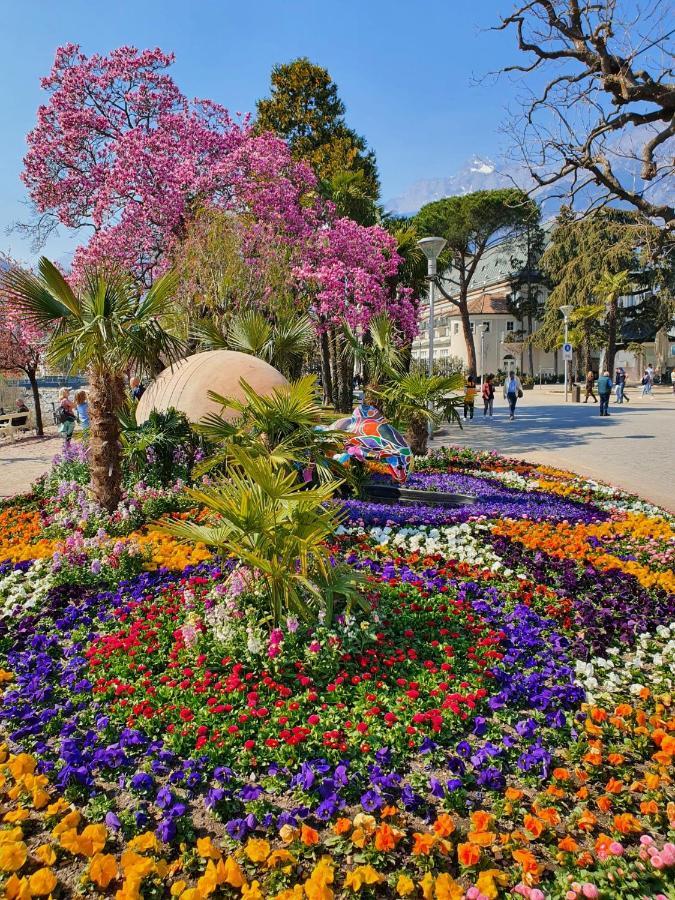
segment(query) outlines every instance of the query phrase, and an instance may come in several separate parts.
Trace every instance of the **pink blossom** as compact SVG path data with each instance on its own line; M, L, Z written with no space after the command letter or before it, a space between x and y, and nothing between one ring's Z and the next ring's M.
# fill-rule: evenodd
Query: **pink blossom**
M582 886L582 895L586 898L598 898L599 894L598 888L590 882L585 882Z
M609 850L612 855L618 856L622 856L624 852L624 848L620 842L615 841L609 844Z

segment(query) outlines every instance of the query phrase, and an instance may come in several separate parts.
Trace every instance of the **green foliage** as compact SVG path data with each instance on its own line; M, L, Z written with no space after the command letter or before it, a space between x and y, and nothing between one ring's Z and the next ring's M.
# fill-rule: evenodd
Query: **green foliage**
M462 426L457 410L463 401L463 396L447 396L463 389L464 377L460 374L448 376L438 375L429 376L423 373L411 372L398 377L382 388L372 392L383 401L383 412L396 426L404 429L423 422L437 427L444 421L455 421Z
M359 592L360 577L348 567L333 564L327 544L341 521L341 513L336 505L327 505L338 483L326 484L308 489L298 483L295 471L277 465L265 454L254 455L242 447L234 445L230 449L231 464L227 477L211 488L189 491L190 498L213 514L216 525L199 525L174 521L164 529L182 540L203 543L237 559L254 571L265 586L266 611L271 625L278 625L286 615L296 615L304 621L315 620L321 611L330 622L339 601L351 607L355 602L367 611L367 603Z
M338 89L327 70L302 57L285 64L274 66L271 75L271 96L258 101L255 127L259 132L271 131L287 141L295 158L306 160L312 167L321 181L328 181L338 173L363 171L364 188L371 199L376 199L379 193L379 186L375 156L367 147L365 140L345 124L345 107L338 95Z
M337 214L341 217L348 217L364 226L371 226L379 223L380 217L380 211L372 195L372 187L369 183L363 170L355 171L338 171L320 183L320 190L323 196L335 205Z
M593 321L598 333L595 338L587 327L581 337L599 347L606 339L606 333L600 313L593 317L591 309L599 307L604 311L608 297L607 292L608 280L637 267L640 248L648 238L653 227L639 215L628 211L610 208L601 209L583 218L576 218L568 208L562 208L550 242L542 258L542 269L554 286L546 301L543 320L535 339L537 344L547 350L561 345L563 336L563 319L559 311L562 305L569 304L576 308L571 323L582 324ZM627 286L627 278L621 281Z
M263 358L288 378L296 377L300 372L303 362L315 343L315 333L310 319L306 316L280 315L272 322L263 314L254 309L237 315L231 320L227 334L223 333L213 321L193 329L193 333L203 349L229 349Z
M385 312L371 318L366 334L361 340L346 322L343 327L346 340L345 350L359 363L365 368L368 383L376 385L400 375L403 369L403 355L400 348L400 336L393 322Z
M334 417L322 407L315 375L307 375L287 385L275 388L269 395L259 394L242 379L240 383L245 396L243 400L225 397L211 392L208 396L222 407L222 413L231 409L238 415L231 423L220 414L208 415L196 429L219 448L198 471L206 471L229 460L233 447L245 447L251 455L264 454L274 467L293 466L297 472L311 468L321 482L344 476L342 468L331 459L344 448L343 432L321 428Z
M183 413L171 408L164 413L153 410L146 421L138 427L132 419L123 420L123 428L121 432L125 473L128 480L134 481L140 478L148 485L165 487L179 479L188 480L195 460L202 456L204 441L195 434Z
M3 285L30 319L38 326L52 332L48 353L49 362L55 366L67 365L71 371L82 372L89 368L118 373L129 367L143 368L160 356L178 358L183 345L161 328L158 318L168 310L176 284L176 276L171 272L164 275L141 297L131 278L102 272L89 272L81 291L76 294L54 264L43 256L38 263L38 275L16 268L9 270L2 275Z
M480 257L492 239L502 239L515 231L539 220L539 209L522 190L507 188L472 193L440 199L424 206L415 217L414 224L420 236L439 236L446 239L447 246L440 258L441 264L451 264L456 268L470 265L469 259L474 260Z

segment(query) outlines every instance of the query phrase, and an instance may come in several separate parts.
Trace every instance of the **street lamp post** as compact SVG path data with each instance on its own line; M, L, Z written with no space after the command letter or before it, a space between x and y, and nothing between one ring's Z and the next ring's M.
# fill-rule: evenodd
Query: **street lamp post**
M434 344L434 317L435 283L437 276L437 261L438 257L446 245L446 240L440 237L427 237L418 241L417 245L427 257L428 268L427 277L429 285L429 322L428 331L429 335L428 342L428 374L433 376Z
M481 323L478 327L480 331L480 380L481 386L484 382L484 348L485 334L487 327L486 323Z
M564 344L568 344L568 325L570 313L571 313L574 307L570 304L566 304L559 307L561 313L564 319ZM568 392L569 380L568 376L569 366L568 367L569 361L566 355L565 357L564 362L565 397L565 403L568 403Z

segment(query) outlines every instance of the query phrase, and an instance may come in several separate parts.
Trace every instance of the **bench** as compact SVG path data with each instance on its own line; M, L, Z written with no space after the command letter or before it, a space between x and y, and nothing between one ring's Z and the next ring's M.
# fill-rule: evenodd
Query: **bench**
M18 412L0 415L0 435L4 435L11 436L16 441L18 433L32 430L34 426L32 412Z

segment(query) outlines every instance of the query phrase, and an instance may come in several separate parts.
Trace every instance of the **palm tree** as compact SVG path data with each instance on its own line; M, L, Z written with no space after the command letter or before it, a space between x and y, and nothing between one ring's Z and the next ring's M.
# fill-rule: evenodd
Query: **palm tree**
M379 222L381 215L380 210L372 195L372 187L370 186L363 170L339 171L320 183L319 187L321 194L335 205L338 216L349 218L364 226L372 226Z
M199 472L206 472L230 459L232 447L244 447L251 455L264 454L274 466L294 466L297 471L311 469L321 482L349 477L349 472L333 460L334 455L343 452L346 436L342 431L325 428L334 416L321 405L315 375L307 375L289 384L275 388L270 394L264 395L258 393L242 379L240 383L244 395L244 399L227 398L210 391L209 398L226 410L233 410L238 417L231 423L218 414L210 414L194 428L212 443L220 447L199 468Z
M462 402L462 396L447 396L461 389L464 382L463 376L459 374L448 376L435 375L431 376L414 372L400 376L381 389L373 392L383 400L383 411L393 423L403 431L414 455L424 455L427 451L429 426L436 427L444 421L456 421L461 426L457 408Z
M230 349L256 356L267 361L289 378L297 377L305 357L309 352L315 341L314 329L311 322L307 316L282 316L272 324L262 313L252 310L233 317L226 335L213 324L204 325L195 330L195 335L205 349Z
M376 389L381 383L401 374L403 367L403 355L399 347L399 335L395 325L385 312L374 316L370 321L362 342L347 323L343 326L347 342L344 350L351 354L356 362L361 363L365 371L367 383Z
M617 323L618 315L618 298L628 293L630 285L630 277L628 269L614 274L605 271L596 288L597 295L606 303L606 316L607 348L605 366L611 374L614 370L614 362L616 354Z
M338 483L334 482L307 489L297 481L296 473L286 467L275 466L266 454L252 455L249 449L232 446L232 462L227 476L214 486L200 490L189 489L187 494L201 507L212 512L213 525L201 525L172 520L161 528L184 541L199 542L216 548L225 555L234 557L257 573L260 583L264 586L270 623L277 626L285 615L293 614L306 621L314 620L321 610L330 624L337 599L342 598L348 607L357 604L365 611L370 607L359 590L364 578L347 566L334 563L328 543L342 520L342 513L336 505L328 503Z
M42 328L53 331L48 350L48 360L55 366L67 365L72 372L87 372L89 381L90 449L91 488L96 501L110 512L118 505L121 492L121 454L119 413L124 403L124 377L130 367L143 367L150 353L159 353L169 359L178 359L181 348L180 342L165 332L158 323L158 317L165 313L176 286L176 277L170 272L163 276L141 297L130 278L92 271L87 274L80 289L76 293L54 264L42 256L36 274L15 267L2 275L2 284L30 319Z

